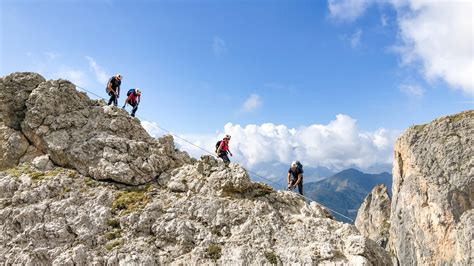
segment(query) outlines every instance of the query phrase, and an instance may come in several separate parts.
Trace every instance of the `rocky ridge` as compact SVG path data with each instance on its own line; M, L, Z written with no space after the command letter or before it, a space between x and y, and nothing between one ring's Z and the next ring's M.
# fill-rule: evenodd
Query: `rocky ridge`
M390 209L391 201L389 196L387 187L382 184L373 188L372 190L365 199L358 212L355 222L356 228L364 235L375 241L377 243L384 248L387 246L389 233L390 223L389 221L390 217Z
M377 227L384 230L389 227L389 249L396 259L394 263L402 265L472 265L474 261L474 161L473 139L474 135L474 111L471 110L437 119L428 124L410 127L396 142L394 154L392 198L390 207L385 193L374 191L366 199L359 211L356 225L363 234L375 240L386 233L378 232Z
M391 207L390 228L390 245L401 264L452 264L456 263L466 265L474 263L474 257L472 248L474 221L474 158L473 154L474 120L474 111L467 111L458 114L437 119L429 124L411 127L398 139L395 145L395 154L393 172L393 198Z
M150 137L137 120L118 108L106 106L102 101L90 100L86 95L75 90L75 85L65 80L47 81L36 73L14 73L0 79L1 124L0 129L0 222L0 264L81 265L145 265L193 263L228 264L311 264L334 265L350 264L367 265L385 265L391 262L388 254L371 240L362 236L354 226L332 220L327 211L316 203L308 204L296 193L276 191L263 184L251 182L246 170L232 163L229 168L209 155L197 160L192 159L186 154L175 149L172 137L168 136L157 140Z
M0 96L1 109L4 120L1 136L14 135L5 142L6 157L4 162L14 166L25 154L29 143L34 154L48 154L51 160L55 165L74 169L84 175L93 177L98 180L111 180L132 185L142 184L150 181L165 170L191 162L191 158L186 154L175 150L172 138L168 137L156 140L149 136L138 120L128 116L120 109L105 105L103 101L90 100L86 94L78 92L73 84L65 80L46 81L40 75L33 73L20 73L7 76L1 81ZM0 169L8 166L0 165Z

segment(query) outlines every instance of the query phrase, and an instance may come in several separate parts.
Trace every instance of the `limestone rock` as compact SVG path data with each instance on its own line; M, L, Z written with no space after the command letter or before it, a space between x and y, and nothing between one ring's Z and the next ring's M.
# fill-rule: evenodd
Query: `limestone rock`
M19 163L19 164L30 163L35 159L38 157L41 157L45 155L45 154L38 150L35 146L31 145L29 145L28 148L23 156L20 158ZM49 161L49 157L48 155L48 159Z
M2 170L13 167L17 166L21 157L26 153L29 146L29 144L27 140L22 133L6 126L0 124L0 170Z
M32 91L26 103L26 113L22 125L22 131L32 144L44 154L48 154L51 160L57 165L76 169L82 174L94 177L99 180L112 180L128 184L142 184L150 181L167 169L177 167L191 160L186 154L175 150L173 140L170 136L157 140L149 136L140 124L138 120L131 117L124 111L118 108L107 106L102 106L99 102L91 100L84 94L76 91L74 85L65 80L45 81Z
M0 96L2 103L1 116L6 125L0 125L0 223L0 265L130 265L209 264L231 265L240 264L329 264L386 265L391 262L388 253L371 240L362 236L354 226L332 220L327 210L315 203L308 204L299 194L286 191L275 191L267 185L251 182L248 173L241 167L232 163L228 166L210 156L203 156L198 162L175 148L172 136L155 139L148 135L138 120L119 108L107 106L101 101L94 101L76 90L73 84L65 80L44 81L40 76L30 73L16 73L1 79ZM462 228L458 238L469 238L469 232ZM470 222L472 218L466 217L463 221Z
M409 128L396 142L393 175L393 197L391 208L390 246L401 265L428 264L457 264L470 265L474 263L472 259L472 233L473 229L472 222L472 212L474 205L474 153L473 149L474 125L474 111L467 111L458 114L437 119L428 124Z
M246 172L236 164L228 167L214 159L205 158L193 164L188 164L160 175L159 182L131 189L127 186L95 181L72 170L57 168L51 171L42 172L32 168L22 168L0 174L0 230L7 233L0 235L0 264L33 264L74 265L78 264L115 265L206 264L232 265L239 264L335 264L386 265L390 263L389 255L371 240L360 235L354 226L329 219L326 211L315 203L308 204L296 193L284 191L277 192L265 185L251 182ZM185 185L175 192L172 186L168 188L174 181ZM236 185L230 185L222 179L232 176Z
M13 73L0 79L0 111L2 114L3 123L7 126L16 130L21 130L20 125L25 113L25 102L28 98L30 93L41 83L46 80L40 75L36 73L26 72L16 72L18 73Z
M53 169L54 168L54 164L50 160L48 155L41 155L43 156L39 156L33 159L31 164L37 169L41 171L49 171Z
M373 240L384 248L386 247L388 242L390 222L389 223L390 215L390 209L391 203L386 186L382 184L373 188L373 189L366 198L359 209L355 222L356 228L365 236Z
M464 213L461 217L459 222L456 227L456 234L455 238L456 246L456 252L455 256L458 258L457 261L460 265L470 265L474 260L474 209L470 209Z

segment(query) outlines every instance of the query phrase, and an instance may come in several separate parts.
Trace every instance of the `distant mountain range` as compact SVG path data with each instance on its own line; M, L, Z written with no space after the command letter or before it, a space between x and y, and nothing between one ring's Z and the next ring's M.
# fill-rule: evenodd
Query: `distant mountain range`
M357 211L365 198L376 185L381 184L385 184L389 189L389 193L391 194L392 175L386 171L379 174L368 174L354 168L350 168L337 173L332 172L329 168L319 167L304 166L304 195L309 198L318 202L354 220L357 215ZM258 165L253 167L256 169L266 169L256 171L259 175L265 177L265 180L251 173L250 174L253 181L262 182L266 183L277 190L285 190L287 185L287 173L289 165L279 163L275 163L270 166L266 165ZM335 214L335 218L341 221L352 223L354 222L339 215ZM387 169L387 166L380 166L380 169Z
M262 182L266 183L274 188L278 190L285 189L287 185L287 175L290 165L281 163L274 163L272 164L263 164L255 165L249 170L251 171L250 175L252 180L258 182ZM318 166L316 167L308 166L304 166L304 176L303 183L315 182L321 180L330 176L334 175L335 172L325 167ZM257 177L253 172L259 173ZM265 179L260 178L259 176L265 177Z
M384 184L389 188L389 192L391 192L392 176L389 172L385 172L378 174L367 174L355 169L351 168L333 175L320 181L307 183L304 184L304 195L338 212L355 220L358 209L372 188L379 184ZM349 220L339 215L335 215L335 218L341 221L348 222L352 222Z

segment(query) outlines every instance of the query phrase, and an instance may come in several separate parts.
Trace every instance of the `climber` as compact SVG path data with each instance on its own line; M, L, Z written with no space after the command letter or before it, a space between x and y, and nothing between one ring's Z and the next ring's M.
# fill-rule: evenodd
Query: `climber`
M135 117L135 114L138 108L140 101L141 92L139 88L135 88L137 89L130 89L127 93L127 97L123 106L122 109L125 109L127 103L131 106L133 107L131 114L132 117Z
M120 87L122 78L121 74L118 74L109 79L109 80L107 84L106 91L110 97L108 104L109 105L114 104L114 106L117 106L120 93Z
M229 165L230 161L227 155L228 154L230 154L230 156L233 156L229 149L229 142L231 138L231 136L226 134L222 141L218 141L216 144L216 153L219 158L223 159L224 162L226 166Z
M302 164L298 161L293 161L289 170L288 171L288 177L287 175L288 183L288 190L290 191L298 186L299 193L303 196L303 168Z

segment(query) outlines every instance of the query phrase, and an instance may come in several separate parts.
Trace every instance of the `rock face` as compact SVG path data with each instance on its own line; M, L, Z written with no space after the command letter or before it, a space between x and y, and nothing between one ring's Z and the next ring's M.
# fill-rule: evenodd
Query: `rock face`
M315 203L308 204L296 194L291 192L276 192L266 185L251 182L245 170L233 164L228 167L209 156L199 161L164 173L156 181L145 186L131 187L95 181L72 170L57 168L52 171L43 172L32 168L19 167L0 173L0 230L5 233L0 236L0 264L83 265L145 265L193 263L200 264L216 262L221 265L238 264L268 264L272 263L386 265L390 262L388 254L372 241L360 235L354 226L329 219L326 211Z
M45 81L41 76L31 73L15 73L0 79L0 99L9 105L2 105L0 133L0 265L126 265L197 264L326 264L386 265L390 263L389 254L371 240L362 236L354 226L332 220L328 212L316 203L309 204L297 194L290 192L277 192L265 185L251 182L246 171L233 163L229 167L209 156L204 156L198 161L175 149L172 137L168 136L157 140L150 137L141 126L138 120L130 117L126 112L114 107L104 106L103 102L90 100L86 95L76 91L74 85L65 80Z
M355 222L355 226L363 235L368 237L384 248L387 246L389 236L390 218L390 210L391 204L386 185L379 185L374 187L370 194L366 197L359 210Z
M0 125L0 170L2 170L13 167L17 166L21 157L26 153L29 146L29 144L27 140L22 133L4 125Z
M430 264L450 264L470 265L474 264L473 241L474 221L473 217L474 197L474 155L473 151L474 123L474 111L467 111L451 116L445 117L435 120L429 124L409 128L396 142L393 175L393 198L391 208L390 246L401 265Z
M85 94L78 92L73 84L66 80L46 81L39 74L27 73L15 73L1 79L0 100L5 104L2 109L2 114L5 121L5 125L16 130L21 129L22 134L41 152L49 155L50 159L57 165L75 169L84 175L90 176L98 180L110 180L133 185L149 182L167 169L175 168L191 160L187 155L175 150L172 137L166 137L157 141L148 135L138 120L131 117L123 110L104 105L103 102L90 100ZM23 146L19 149L15 149L15 153L7 156L14 157L24 152Z
M26 109L25 106L25 102L28 98L30 93L40 84L46 80L40 75L36 73L23 72L21 73L14 73L5 77L0 79L0 109L3 119L3 123L7 126L16 130L21 130L20 125L24 117Z

